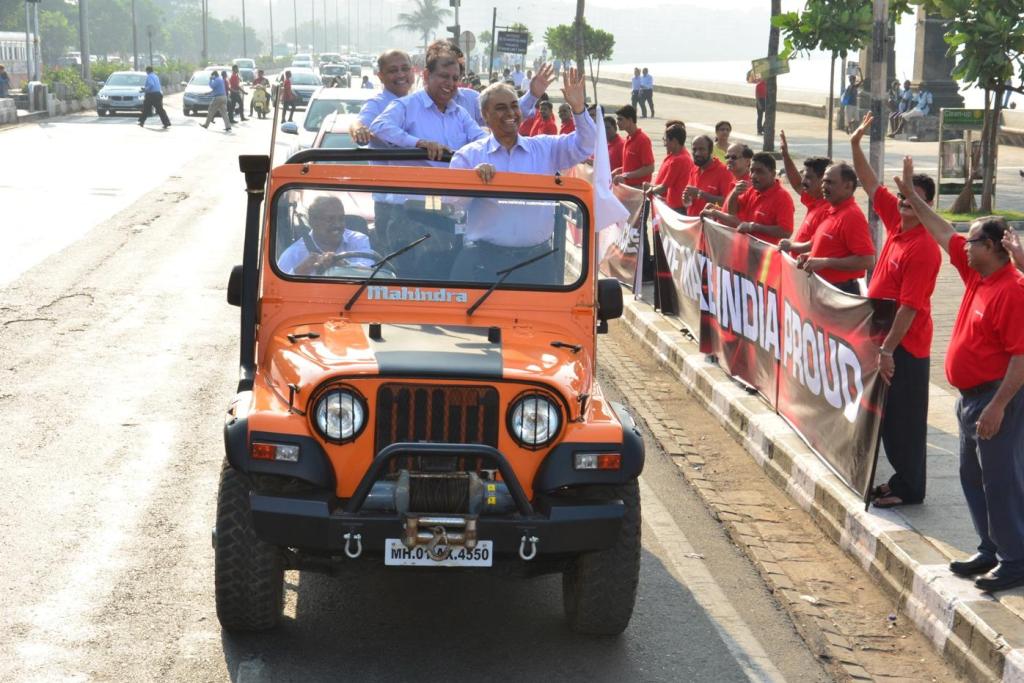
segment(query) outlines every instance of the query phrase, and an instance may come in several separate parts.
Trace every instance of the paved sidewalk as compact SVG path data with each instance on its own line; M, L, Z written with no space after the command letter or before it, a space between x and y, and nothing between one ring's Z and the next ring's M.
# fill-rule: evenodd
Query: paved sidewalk
M946 349L964 287L948 262L943 266L932 302L935 323L929 405L928 497L923 505L890 510L863 510L863 503L823 466L797 435L760 400L746 394L716 366L709 365L680 331L679 321L656 312L645 302L627 302L626 322L637 338L661 359L662 363L715 412L775 481L810 511L843 547L889 587L907 613L953 663L970 678L1024 681L1024 588L1003 592L995 599L975 589L971 582L953 577L946 566L951 558L972 554L977 543L958 480L958 430L954 414L955 392L946 382L943 367ZM662 95L656 102L659 117L640 121L655 141L667 117L685 120L691 137L710 128L719 118L733 120L734 138L754 144L752 112L736 106ZM823 144L821 120L792 114L779 114L779 126L787 131L794 152L817 153ZM896 164L903 153L913 153L928 166L928 157L917 152L931 150L934 165L934 144L898 143L888 145L887 164ZM609 109L629 93L602 85L598 93ZM837 132L835 158L849 156L847 137ZM1003 163L1024 162L1024 151L1006 147ZM885 481L891 472L884 455L880 455L877 481ZM866 210L866 198L861 191L858 197ZM659 162L665 151L656 149Z

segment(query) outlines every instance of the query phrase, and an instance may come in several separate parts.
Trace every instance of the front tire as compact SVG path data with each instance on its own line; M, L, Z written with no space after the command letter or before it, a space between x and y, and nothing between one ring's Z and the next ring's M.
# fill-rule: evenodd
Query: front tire
M215 591L217 615L222 627L229 631L263 631L275 627L279 622L283 607L284 562L281 550L260 540L253 527L248 495L249 487L244 477L225 462L222 471L218 495L215 558Z
M627 627L633 612L639 579L641 544L641 511L638 483L634 482L610 489L608 497L622 500L626 511L616 544L609 549L585 554L575 559L563 574L563 606L570 628L575 632L588 635L620 635Z

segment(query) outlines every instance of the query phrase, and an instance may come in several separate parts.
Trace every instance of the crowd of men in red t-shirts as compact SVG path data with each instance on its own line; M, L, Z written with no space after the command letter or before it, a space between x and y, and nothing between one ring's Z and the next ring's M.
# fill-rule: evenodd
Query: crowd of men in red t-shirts
M922 503L925 497L930 354L933 330L930 303L945 250L967 286L949 346L945 367L948 381L962 393L957 413L961 431L960 476L968 507L981 541L975 556L950 563L952 574L976 578L975 586L991 592L1024 584L1024 400L1024 249L1015 233L1000 216L975 220L965 238L934 211L935 181L925 174L914 174L910 157L895 194L880 183L859 144L873 121L870 113L851 137L852 163L817 157L805 158L802 173L790 155L784 131L780 143L784 175L808 212L795 230L793 198L777 177L775 157L767 152L754 153L746 144L728 144L729 123L716 124L716 139L700 134L686 150L687 131L683 121L668 120L661 138L667 153L656 173L651 138L637 126L637 110L628 104L604 119L613 181L661 198L670 209L689 216L702 216L773 245L795 257L797 267L846 292L898 302L894 323L883 341L878 360L880 374L890 387L881 427L883 446L895 474L872 492L874 505L881 508ZM867 220L853 195L863 186L887 232L878 258ZM868 270L874 268L865 293L862 285Z

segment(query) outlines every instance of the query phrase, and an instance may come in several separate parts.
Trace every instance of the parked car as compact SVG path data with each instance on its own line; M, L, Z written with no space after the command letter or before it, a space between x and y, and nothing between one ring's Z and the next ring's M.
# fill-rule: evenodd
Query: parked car
M288 69L292 74L292 91L297 97L295 104L297 108L305 108L314 92L322 86L322 79L311 69L293 67ZM278 76L272 90L272 96L275 106L277 105L279 89L284 77L284 70Z
M237 58L232 60L232 64L239 67L239 75L243 82L250 83L254 80L256 71L256 64L255 60L247 58Z
M123 112L141 113L144 99L143 91L147 74L143 72L131 71L120 71L111 73L96 96L96 109L98 117Z
M227 71L229 67L221 66L212 66L202 70L195 71L185 87L182 106L185 116L192 116L208 110L213 98L212 92L209 86L209 79L212 71Z

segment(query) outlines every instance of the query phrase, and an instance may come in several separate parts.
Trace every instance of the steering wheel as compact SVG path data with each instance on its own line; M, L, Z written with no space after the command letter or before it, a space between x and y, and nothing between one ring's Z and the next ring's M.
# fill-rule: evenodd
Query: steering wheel
M353 275L350 269L371 270L370 266L352 263L355 259L364 259L376 263L383 261L383 256L374 250L358 250L356 251L346 251L337 253L323 266L319 270L320 274L347 275ZM397 272L389 261L382 266L381 271L393 278L397 277ZM335 269L346 271L341 273L328 273Z

